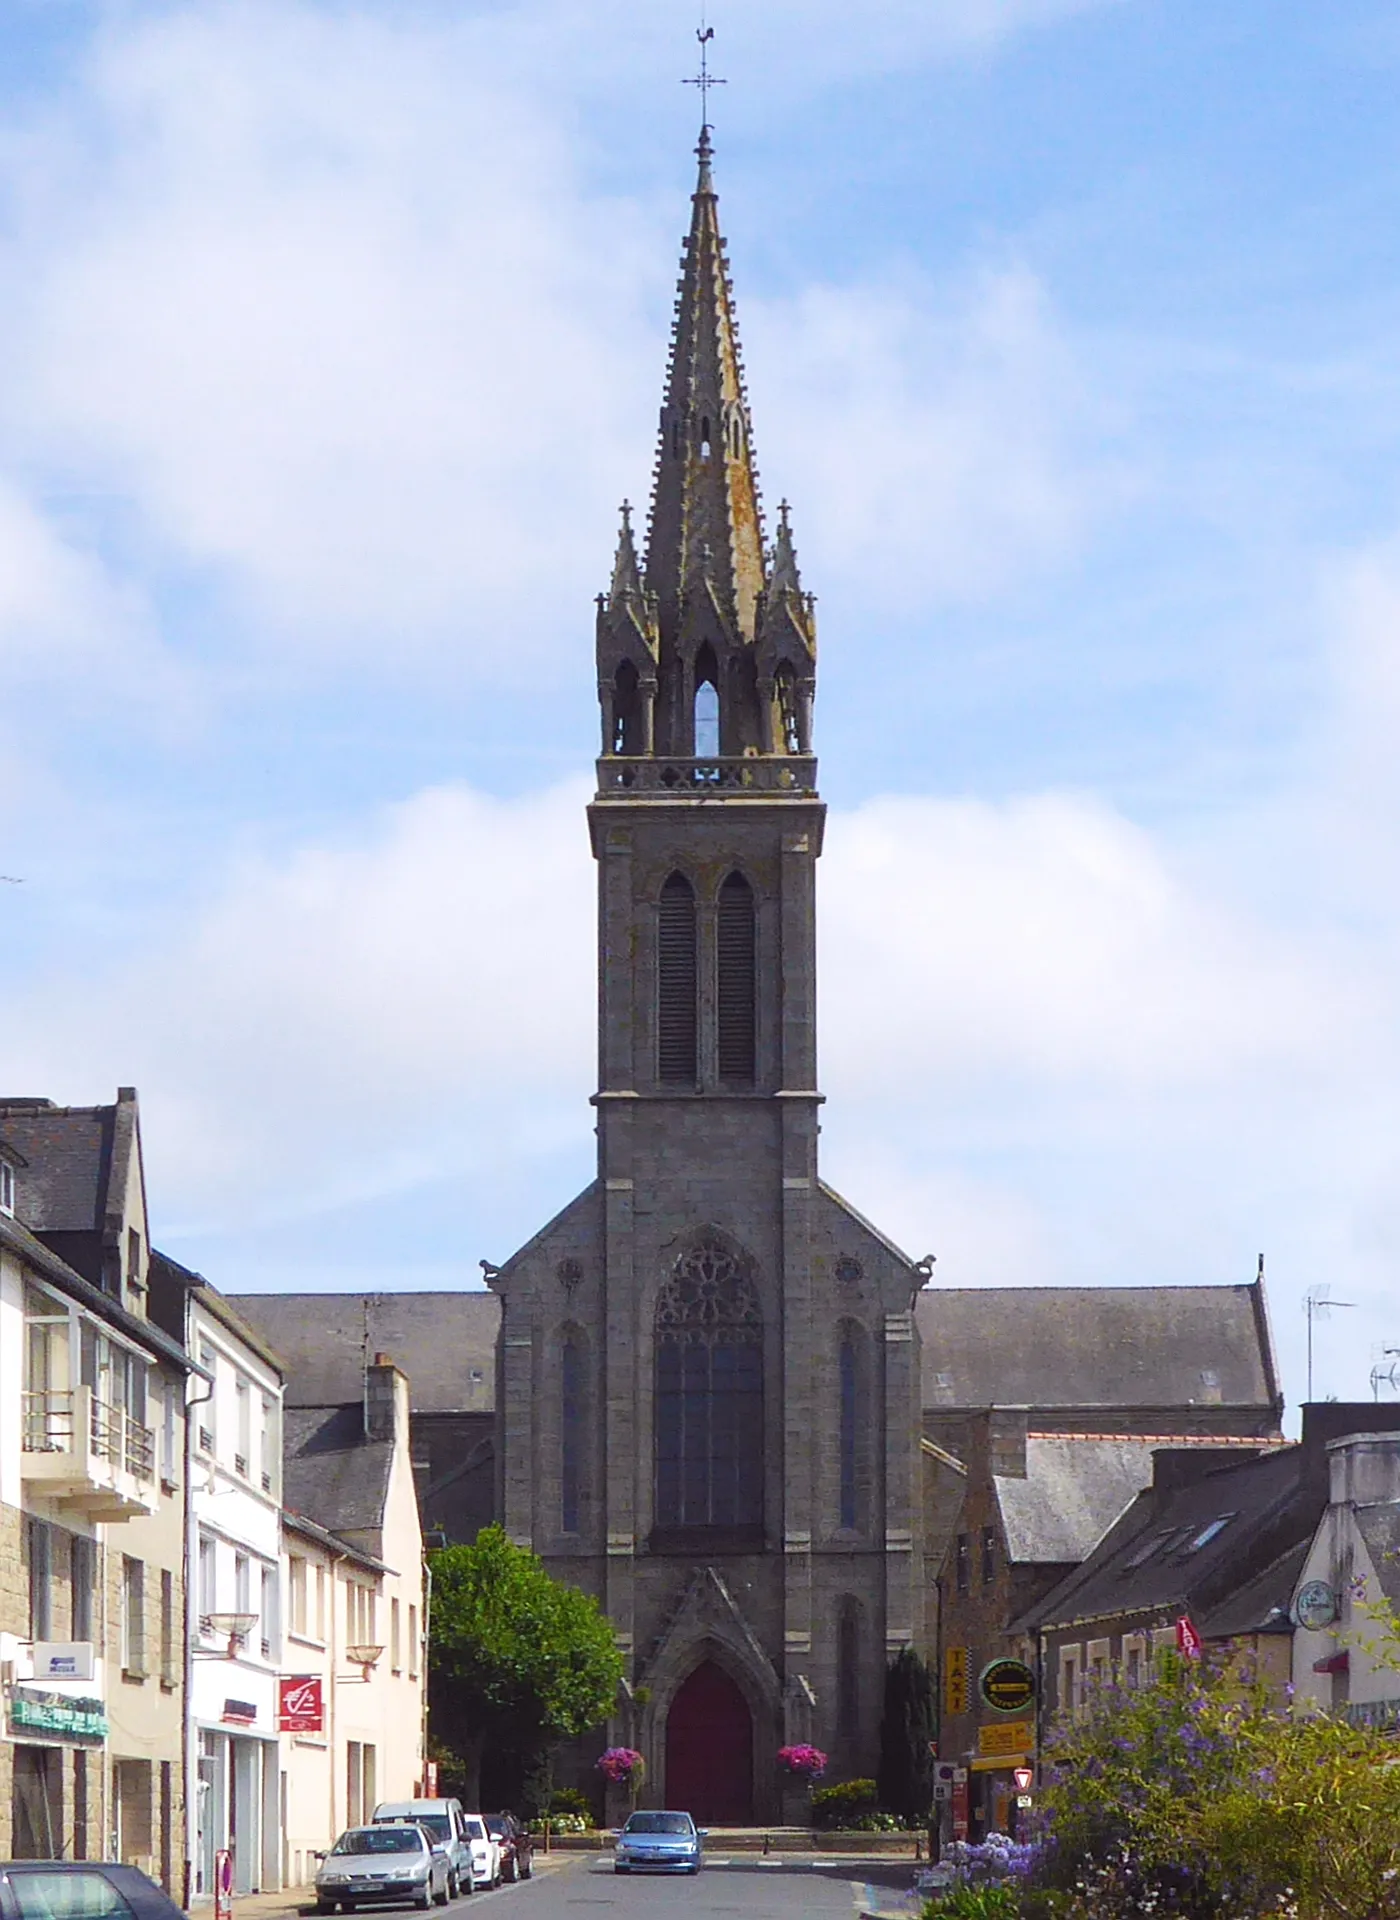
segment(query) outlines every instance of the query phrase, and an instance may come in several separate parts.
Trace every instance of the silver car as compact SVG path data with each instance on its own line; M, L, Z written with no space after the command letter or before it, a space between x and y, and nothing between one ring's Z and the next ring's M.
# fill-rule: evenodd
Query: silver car
M697 1874L702 1863L702 1843L705 1831L697 1829L690 1813L675 1811L639 1811L631 1814L617 1836L614 1867L616 1873L628 1873L636 1869L659 1869Z
M348 1829L325 1857L316 1875L317 1912L325 1914L340 1908L347 1912L360 1904L370 1902L409 1901L424 1911L434 1902L445 1906L449 1900L450 1872L446 1850L435 1846L423 1828L411 1822L376 1824Z

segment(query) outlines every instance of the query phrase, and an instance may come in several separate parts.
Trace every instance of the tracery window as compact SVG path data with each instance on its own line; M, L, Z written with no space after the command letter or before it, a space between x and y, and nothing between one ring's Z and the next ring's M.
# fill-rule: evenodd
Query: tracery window
M748 1263L714 1236L697 1241L677 1262L658 1300L655 1321L656 1349L655 1441L656 1457L656 1519L659 1527L748 1528L762 1523L763 1317Z

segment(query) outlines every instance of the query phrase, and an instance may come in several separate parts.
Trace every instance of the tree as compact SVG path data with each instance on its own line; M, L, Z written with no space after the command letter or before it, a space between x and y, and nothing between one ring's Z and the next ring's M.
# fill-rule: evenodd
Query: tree
M429 1697L434 1741L459 1759L469 1805L478 1798L482 1752L487 1742L522 1753L589 1730L611 1714L623 1670L612 1629L595 1600L577 1588L552 1578L536 1555L513 1544L499 1525L482 1530L474 1544L452 1546L431 1554L432 1602L429 1654Z
M929 1746L935 1735L934 1694L928 1666L914 1650L906 1648L891 1662L886 1674L877 1783L881 1808L909 1820L926 1817L933 1798L933 1757Z

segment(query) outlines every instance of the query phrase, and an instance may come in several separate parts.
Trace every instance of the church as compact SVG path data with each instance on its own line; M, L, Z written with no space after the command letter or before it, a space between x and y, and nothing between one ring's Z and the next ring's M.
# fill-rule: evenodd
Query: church
M783 1813L777 1749L810 1739L833 1756L829 1779L874 1774L886 1663L906 1646L936 1655L936 1583L949 1532L930 1490L929 1460L954 1454L974 1410L1010 1405L1033 1432L1254 1434L1275 1431L1281 1403L1260 1282L1250 1287L944 1290L821 1178L815 982L816 870L825 825L814 751L815 627L785 503L768 543L756 475L753 427L705 128L666 369L649 521L640 547L625 507L612 577L595 617L601 752L587 821L598 878L597 1178L487 1279L491 1293L355 1296L328 1312L326 1295L240 1296L237 1303L290 1363L289 1402L336 1401L380 1352L410 1377L423 1525L465 1539L491 1518L604 1606L627 1664L624 1693L607 1736L645 1753L648 1803L689 1807L711 1825L772 1821Z

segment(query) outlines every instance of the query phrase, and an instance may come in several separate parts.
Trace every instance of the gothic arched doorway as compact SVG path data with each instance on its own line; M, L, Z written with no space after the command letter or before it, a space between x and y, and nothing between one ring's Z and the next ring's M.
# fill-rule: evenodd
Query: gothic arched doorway
M734 1680L713 1661L705 1661L687 1677L672 1700L666 1723L666 1806L690 1812L699 1826L744 1826L753 1822L753 1720L748 1704Z

